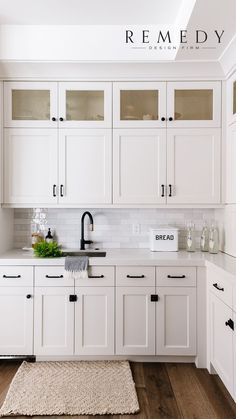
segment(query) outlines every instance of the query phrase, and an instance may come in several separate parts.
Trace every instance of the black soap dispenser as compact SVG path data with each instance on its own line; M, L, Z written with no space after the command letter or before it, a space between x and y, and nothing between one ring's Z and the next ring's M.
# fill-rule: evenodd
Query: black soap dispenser
M53 237L51 231L51 229L49 228L45 239L47 243L49 243L53 242Z

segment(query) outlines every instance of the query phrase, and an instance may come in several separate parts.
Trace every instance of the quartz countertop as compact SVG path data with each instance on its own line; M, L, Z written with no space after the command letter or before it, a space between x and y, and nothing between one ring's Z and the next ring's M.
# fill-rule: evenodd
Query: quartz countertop
M148 249L100 249L107 252L105 257L92 257L88 260L90 265L105 266L130 266L134 265L149 266L195 266L197 267L214 265L226 271L231 274L236 276L236 258L223 253L212 255L208 253L195 252L191 253L185 251L173 252L153 252ZM64 264L65 258L41 258L35 257L31 251L26 251L14 249L0 255L0 266L8 265L41 266L63 266Z

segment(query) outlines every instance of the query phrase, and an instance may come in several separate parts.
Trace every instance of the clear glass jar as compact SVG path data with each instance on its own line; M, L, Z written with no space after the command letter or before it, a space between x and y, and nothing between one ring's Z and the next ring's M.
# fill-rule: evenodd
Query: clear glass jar
M187 226L186 244L186 250L189 252L195 252L196 248L196 243L195 230L195 226L193 222L189 222Z
M202 252L208 252L209 248L209 230L206 222L205 221L202 230L200 241L200 248Z
M209 232L209 252L213 254L217 254L219 251L219 232L217 227L214 222L212 225Z

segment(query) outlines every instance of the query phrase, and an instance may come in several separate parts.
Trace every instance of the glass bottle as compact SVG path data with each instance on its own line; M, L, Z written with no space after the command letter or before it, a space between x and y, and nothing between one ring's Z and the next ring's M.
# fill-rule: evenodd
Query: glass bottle
M207 252L209 249L209 230L206 222L205 221L202 230L200 241L200 248L202 252Z
M46 242L49 243L53 242L53 237L51 231L50 227L49 229L48 227L48 231L46 236L45 239Z
M219 251L219 232L217 227L214 222L213 222L210 229L209 234L209 252L213 254L217 254Z
M189 252L194 252L196 247L195 240L195 226L193 222L189 222L191 223L188 223L187 228L186 245L186 250Z

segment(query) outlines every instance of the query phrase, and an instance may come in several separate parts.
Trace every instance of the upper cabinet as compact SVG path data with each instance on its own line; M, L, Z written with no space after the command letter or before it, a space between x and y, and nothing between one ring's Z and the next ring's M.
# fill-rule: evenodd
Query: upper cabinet
M112 106L111 83L77 82L46 82L6 82L4 85L4 127L11 127L37 128L44 127L83 128L110 128L112 125L112 116L111 112Z
M122 82L122 83L113 83L113 108L114 112L113 116L114 122L114 127L120 128L131 127L137 128L160 127L165 127L166 123L166 82Z
M190 127L194 128L207 127L221 127L221 82L171 82L167 84L167 121L168 127Z
M30 128L34 127L39 128L49 128L57 126L57 82L4 82L4 127L19 127Z
M156 127L194 127L198 128L203 127L221 127L221 83L219 82L151 82L124 82L122 83L114 83L114 127L135 127L139 128Z
M110 128L112 125L112 87L111 83L93 82L66 82L64 83L59 83L59 126L65 128Z

